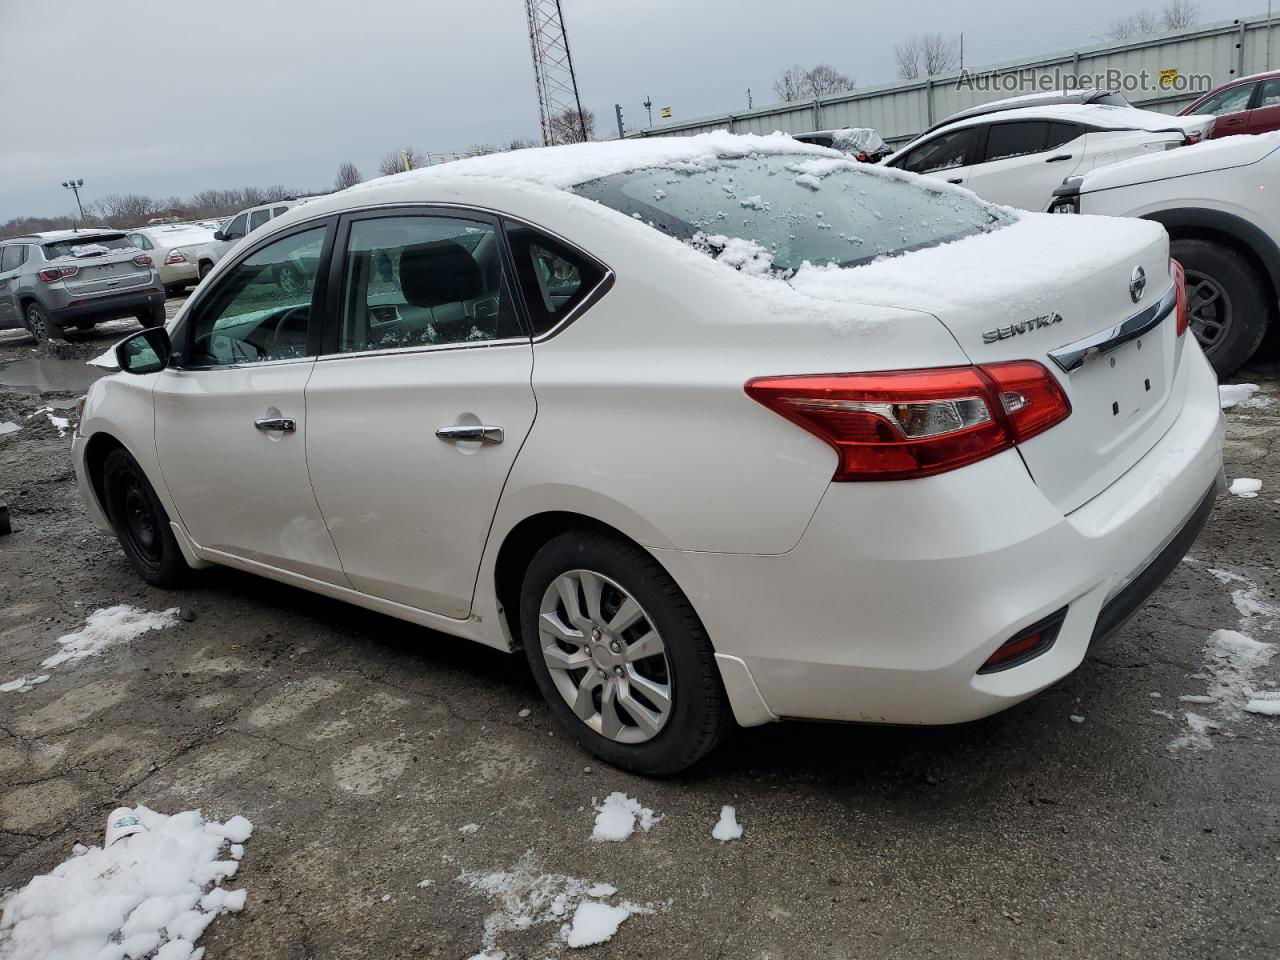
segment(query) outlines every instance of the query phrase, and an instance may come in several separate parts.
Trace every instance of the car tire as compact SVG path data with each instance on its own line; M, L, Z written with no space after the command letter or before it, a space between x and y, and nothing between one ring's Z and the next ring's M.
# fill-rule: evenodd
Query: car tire
M139 323L142 327L147 328L158 326L163 326L167 321L167 316L163 304L154 304L149 308L142 311L135 315Z
M53 338L65 340L68 336L63 329L52 322L39 304L33 302L27 306L25 314L26 325L35 340L39 343L48 341Z
M1192 328L1208 359L1220 377L1229 376L1250 359L1265 337L1273 312L1268 284L1253 264L1243 254L1226 246L1200 239L1177 239L1171 243L1171 256L1182 264L1187 276L1187 296Z
M156 587L175 587L186 581L191 571L184 558L171 528L168 515L140 466L126 450L119 448L109 453L105 459L102 471L102 487L107 515L127 557L135 569L146 582Z
M198 269L198 276L200 280L203 280L213 268L212 262L205 260L199 262Z
M526 571L520 595L520 622L526 656L539 689L568 733L585 749L607 763L640 774L662 777L680 772L707 755L731 729L731 716L710 640L689 600L657 561L641 547L603 531L580 529L557 535L537 552ZM566 595L572 596L577 610L569 610Z

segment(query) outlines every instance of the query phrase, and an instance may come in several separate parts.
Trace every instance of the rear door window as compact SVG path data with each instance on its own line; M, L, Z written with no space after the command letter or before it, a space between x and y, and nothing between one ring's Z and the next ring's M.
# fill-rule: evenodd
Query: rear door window
M271 218L277 217L285 213L289 208L285 206L280 206L272 209L271 214Z
M1194 112L1198 115L1211 115L1218 116L1245 111L1248 107L1257 83L1248 83L1239 85L1223 91L1211 97L1199 106Z
M606 274L604 268L593 260L529 226L508 221L504 225L515 263L518 281L536 336L546 333L588 298Z
M937 136L906 154L895 166L911 172L923 174L960 167L966 163L969 150L974 141L976 134L975 128L966 128Z
M266 208L258 210L252 211L249 220L249 231L251 232L267 222L270 217L270 211Z
M1018 121L1003 123L995 123L990 126L983 158L983 162L1027 155L1042 152L1048 137L1049 125L1047 121Z
M1048 136L1045 146L1045 150L1050 150L1075 140L1084 133L1084 129L1075 124L1062 122L1050 122Z

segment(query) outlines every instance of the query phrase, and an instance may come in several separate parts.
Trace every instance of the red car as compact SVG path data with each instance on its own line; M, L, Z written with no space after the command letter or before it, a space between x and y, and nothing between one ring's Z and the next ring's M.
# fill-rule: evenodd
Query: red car
M1214 138L1242 134L1255 134L1280 130L1280 70L1236 79L1206 94L1180 112L1179 116L1194 115L1212 115L1218 117L1209 135Z

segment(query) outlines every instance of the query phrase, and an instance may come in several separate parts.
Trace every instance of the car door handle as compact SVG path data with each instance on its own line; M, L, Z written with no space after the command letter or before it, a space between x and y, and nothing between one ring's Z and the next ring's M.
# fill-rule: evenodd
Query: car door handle
M1049 163L1059 162L1072 159L1072 154L1060 154L1049 158L1044 162Z
M292 433L296 431L296 423L294 419L286 418L263 418L255 420L254 425L256 429L264 431L277 431L285 433Z
M440 439L452 442L461 441L479 441L483 443L495 444L503 442L504 438L503 428L489 425L452 425L438 428L435 435Z
M964 178L950 178L946 181L949 183L958 185L963 183Z

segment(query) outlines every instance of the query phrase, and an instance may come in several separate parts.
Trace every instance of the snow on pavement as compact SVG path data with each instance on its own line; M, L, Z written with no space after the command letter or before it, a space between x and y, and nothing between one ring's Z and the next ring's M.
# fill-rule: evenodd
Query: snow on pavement
M1250 383L1240 384L1219 384L1220 407L1225 410L1244 402L1259 390L1259 385Z
M123 604L97 610L90 614L81 629L58 638L61 650L42 661L41 667L47 670L88 657L98 655L111 646L131 641L150 631L163 629L178 624L178 611L177 607L157 612L148 612L132 606ZM36 685L49 679L49 675L25 676L0 685L0 692L27 692Z
M1233 495L1244 498L1256 498L1262 486L1261 480L1253 478L1239 478L1232 480L1228 491Z
M637 825L646 833L663 817L621 792L615 791L608 796L603 803L595 807L597 811L591 839L597 841L624 841L633 833Z
M743 828L737 820L735 807L729 805L722 805L719 821L712 830L712 837L722 843L738 839L743 835Z
M574 914L572 922L564 935L568 945L575 948L593 945L605 942L612 938L620 926L631 914L631 910L625 905L614 906L597 901L587 900L579 904Z
M246 890L230 890L220 885L237 874L239 862L220 858L226 845L247 841L253 829L248 820L237 815L224 823L204 820L197 809L168 816L140 806L129 811L142 829L105 847L76 845L71 857L46 874L37 876L5 900L0 925L0 956L7 960L115 960L150 957L160 960L199 960L204 950L195 944L217 915L242 911L246 901Z

